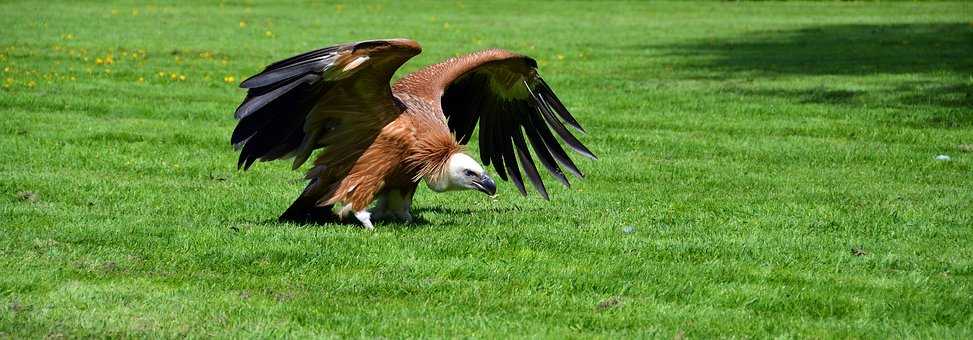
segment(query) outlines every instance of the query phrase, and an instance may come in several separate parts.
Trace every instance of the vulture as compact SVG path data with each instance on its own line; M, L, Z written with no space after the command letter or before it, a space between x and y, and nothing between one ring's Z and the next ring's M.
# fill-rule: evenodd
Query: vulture
M522 195L527 195L524 176L546 201L549 197L534 158L564 186L570 186L564 171L583 179L583 174L565 151L563 144L585 157L597 159L567 128L585 131L539 74L535 59L499 49L490 49L446 60L410 74L390 85L395 70L422 51L419 44L408 38L354 42L325 47L275 62L239 85L248 92L234 113L238 122L231 136L231 144L240 152L237 168L249 169L254 162L293 158L294 170L304 164L315 150L320 149L305 177L309 184L279 218L281 222L318 223L342 221L352 215L367 229L373 229L372 218L411 221L411 201L419 183L424 181L432 191L476 190L495 197L497 185L478 162L464 152L478 125L479 158L484 165L492 164L499 178L512 181Z

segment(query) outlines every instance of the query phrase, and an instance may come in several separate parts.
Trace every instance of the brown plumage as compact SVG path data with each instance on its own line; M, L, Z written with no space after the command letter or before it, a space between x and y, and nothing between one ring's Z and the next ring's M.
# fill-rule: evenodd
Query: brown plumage
M236 110L237 126L230 141L241 150L238 166L248 169L257 159L265 161L293 157L294 169L303 164L314 150L321 149L306 177L310 182L301 195L279 219L285 221L308 222L336 221L333 206L342 205L342 215L351 213L368 228L372 227L367 207L378 200L373 212L408 220L412 197L420 181L425 180L434 191L473 189L494 195L495 185L479 164L462 153L479 121L480 158L486 166L492 162L500 178L513 181L522 194L527 193L521 176L525 175L546 200L548 195L527 146L529 142L534 155L551 174L565 185L569 184L560 167L579 177L583 176L555 138L552 129L566 145L592 160L595 156L565 128L565 124L584 131L537 73L535 60L496 48L446 60L408 75L390 87L391 76L402 64L421 51L418 43L404 38L341 44L309 52L271 64L262 72L244 81L240 86L249 89L246 99Z

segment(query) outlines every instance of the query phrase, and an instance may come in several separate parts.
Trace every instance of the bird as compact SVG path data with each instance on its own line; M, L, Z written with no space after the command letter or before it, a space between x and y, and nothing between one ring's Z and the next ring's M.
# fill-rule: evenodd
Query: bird
M393 74L406 62L423 51L415 40L398 38L336 44L277 61L239 84L247 94L233 114L237 121L230 142L240 152L236 168L246 171L257 161L292 159L292 169L299 169L317 149L318 153L303 179L309 181L296 200L278 218L282 223L319 224L356 220L367 230L374 230L373 220L393 219L410 223L412 199L421 181L434 192L476 190L494 198L498 188L483 166L492 165L500 179L512 182L521 194L526 196L525 176L545 201L550 199L533 157L559 182L570 188L565 171L579 178L585 177L554 134L571 150L593 160L598 159L569 129L587 133L539 74L536 59L501 49L490 49L450 58L407 75L392 83ZM479 163L465 150L478 126Z

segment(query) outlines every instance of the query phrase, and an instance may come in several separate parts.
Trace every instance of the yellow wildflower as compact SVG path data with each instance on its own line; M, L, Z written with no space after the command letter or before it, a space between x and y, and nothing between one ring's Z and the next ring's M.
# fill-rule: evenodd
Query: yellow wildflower
M186 80L186 76L184 75L179 75L178 78L181 82L182 81Z
M103 64L103 60L100 58L96 58L95 63L99 65Z
M242 28L246 27L247 26L247 22L245 21L240 21L239 23L239 27Z
M268 30L266 31L265 32L265 36L269 37L273 37L274 35L272 31Z
M228 75L223 78L224 82L228 83L232 83L235 82L236 78L232 75Z

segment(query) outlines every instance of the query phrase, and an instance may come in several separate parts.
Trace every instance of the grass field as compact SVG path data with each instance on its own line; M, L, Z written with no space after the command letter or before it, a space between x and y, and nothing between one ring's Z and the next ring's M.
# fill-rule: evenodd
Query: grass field
M313 4L226 2L211 5L25 1L0 3L0 256L0 338L43 337L506 337L701 338L712 337L971 338L973 332L973 3L950 3L518 3L445 2ZM258 164L248 173L235 170L236 154L228 144L233 111L244 95L235 85L273 60L337 42L406 36L422 42L425 51L402 69L400 75L452 55L498 46L537 57L543 75L590 132L582 138L602 159L578 162L588 176L570 189L552 188L552 201L520 196L510 183L502 183L496 201L474 192L435 194L421 188L413 207L419 224L381 224L374 233L347 226L299 226L274 222L304 185L287 162Z

